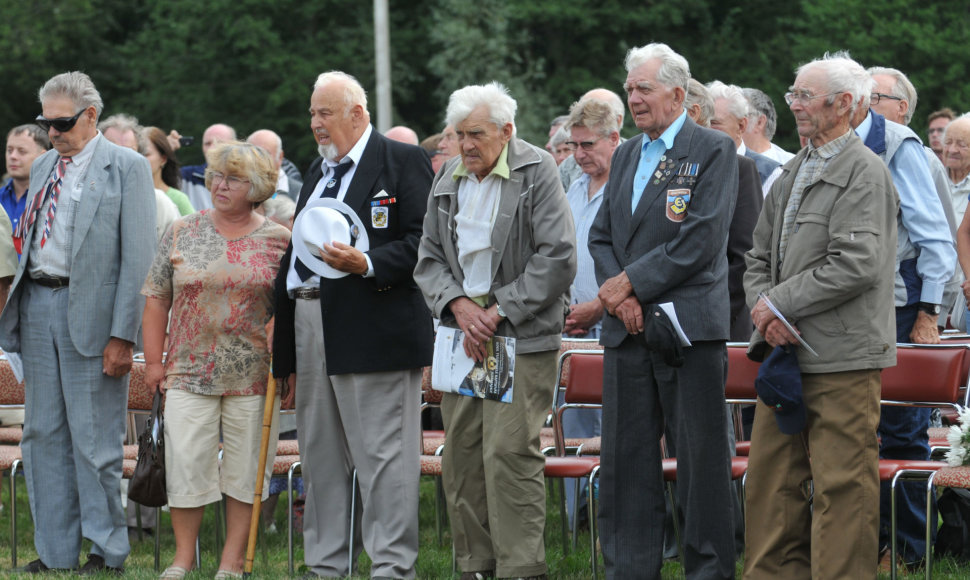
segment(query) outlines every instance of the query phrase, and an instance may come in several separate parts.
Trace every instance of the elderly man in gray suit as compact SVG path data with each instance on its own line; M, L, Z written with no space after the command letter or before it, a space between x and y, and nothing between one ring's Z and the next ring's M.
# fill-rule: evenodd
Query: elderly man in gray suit
M22 353L26 386L26 412L22 445L30 504L35 526L35 546L39 557L24 568L27 574L77 568L82 536L91 541L91 552L78 574L120 573L129 551L125 513L121 504L122 443L125 432L128 378L144 300L139 293L154 252L155 224L155 202L149 166L143 155L108 142L95 127L104 105L95 86L85 73L73 72L53 76L38 92L43 111L36 122L47 130L54 148L33 162L26 209L13 235L23 251L6 309L0 317L0 345L5 351Z
M602 469L599 520L608 578L659 578L662 561L664 505L660 442L665 422L678 450L678 491L686 522L684 533L684 572L688 578L720 579L734 578L734 550L730 467L723 393L729 325L728 269L726 243L738 185L738 166L734 143L722 133L700 127L688 118L683 105L690 74L687 61L663 43L631 49L626 58L627 77L625 87L632 118L643 133L616 149L604 201L588 238L600 287L599 296L607 311L600 340L605 347ZM644 336L646 324L654 331L661 303L671 303L690 343L678 357Z

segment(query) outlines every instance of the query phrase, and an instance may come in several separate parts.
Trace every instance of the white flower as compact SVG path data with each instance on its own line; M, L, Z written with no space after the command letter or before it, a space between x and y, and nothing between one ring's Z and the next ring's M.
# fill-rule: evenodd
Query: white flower
M962 466L966 458L966 450L961 446L955 446L946 452L946 462L952 467L957 467Z
M958 423L965 428L970 425L970 407L958 407Z

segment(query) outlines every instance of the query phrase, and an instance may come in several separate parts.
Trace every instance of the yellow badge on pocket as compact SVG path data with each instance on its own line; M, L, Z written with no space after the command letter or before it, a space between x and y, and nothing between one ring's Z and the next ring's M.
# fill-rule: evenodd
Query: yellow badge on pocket
M691 197L691 189L672 189L667 191L666 216L669 220L676 222L680 222L684 220L687 215Z
M377 207L371 207L372 228L376 229L386 229L388 226L388 206L379 206Z

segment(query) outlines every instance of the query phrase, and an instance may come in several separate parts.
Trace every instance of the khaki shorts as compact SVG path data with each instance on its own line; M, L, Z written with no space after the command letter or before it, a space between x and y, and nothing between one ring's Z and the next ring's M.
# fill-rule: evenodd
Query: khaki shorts
M164 415L166 478L169 506L177 508L195 508L221 500L223 494L245 503L253 504L262 431L264 396L216 396L202 395L183 390L167 389ZM267 498L277 443L280 399L276 396L262 492L262 500ZM220 426L223 440L223 457L220 465L219 456Z

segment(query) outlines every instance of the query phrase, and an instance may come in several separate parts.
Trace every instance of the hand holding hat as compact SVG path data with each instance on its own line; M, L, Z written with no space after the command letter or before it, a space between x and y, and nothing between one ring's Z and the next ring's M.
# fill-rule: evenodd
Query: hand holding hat
M294 252L304 265L318 275L326 278L335 279L347 276L357 262L357 252L366 252L369 248L369 241L366 229L356 212L344 203L333 198L326 197L316 199L307 204L295 220L292 235ZM326 243L335 249L322 256L322 249Z

